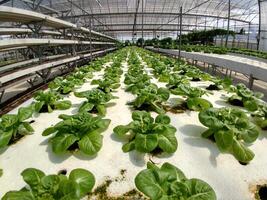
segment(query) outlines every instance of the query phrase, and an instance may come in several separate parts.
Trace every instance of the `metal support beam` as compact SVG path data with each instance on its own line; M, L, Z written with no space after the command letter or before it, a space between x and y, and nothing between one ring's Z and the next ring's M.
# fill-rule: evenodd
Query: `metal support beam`
M259 14L259 25L258 29L257 42L257 50L259 50L260 39L261 35L260 36L261 30L261 0L258 0Z
M144 30L143 32L144 24L144 16L143 11L144 7L143 9L144 5L144 0L140 0L142 1L142 49L144 46Z
M118 16L118 17L122 17L122 15L124 15L131 16L136 14L137 13L135 12L116 12L112 13L106 13L82 14L70 16L64 16L60 18L62 19L77 18L86 17L91 15L95 18ZM204 17L217 19L223 19L227 20L229 18L227 17L219 16L215 15L211 15L194 13L183 13L183 16L196 17ZM180 15L176 13L164 12L146 12L140 13L140 11L137 15L141 14L155 16L173 16L176 20L179 16ZM237 21L245 23L249 24L248 23L251 21L235 18L231 18L232 21Z
M227 21L228 19L227 24L227 33L226 37L225 46L227 48L229 36L230 21L231 7L231 0L228 0L228 17Z
M134 14L134 21L132 33L132 37L134 38L136 25L137 17L139 6L140 0L137 0L136 11Z
M95 17L94 14L92 14L83 9L83 8L75 3L71 0L66 0L72 5L78 8L79 9L84 13L86 14L80 15L82 17L86 16L90 16L90 18L94 18L97 22L105 26L105 28L106 26L108 30L110 30L108 26L100 21L100 20ZM77 17L73 15L71 16L61 17L64 18L75 18ZM80 18L79 16L78 18Z
M179 12L180 16L179 18L180 18L179 26L180 26L179 30L180 28L179 35L179 56L178 56L180 60L181 58L181 51L182 37L182 17L183 13L182 12L183 10L181 5L180 10L180 14Z
M0 104L2 101L2 99L4 95L5 91L5 89L4 89L0 91Z
M92 19L90 16L89 23L89 27L90 33L89 31L90 43L90 63L92 60L92 36L91 38L92 34L92 31L91 33L92 27Z
M253 86L254 80L254 79L252 75L251 76L250 74L249 79L248 87L251 91Z
M250 36L251 27L251 23L249 23L248 31L247 44L247 50L249 48Z

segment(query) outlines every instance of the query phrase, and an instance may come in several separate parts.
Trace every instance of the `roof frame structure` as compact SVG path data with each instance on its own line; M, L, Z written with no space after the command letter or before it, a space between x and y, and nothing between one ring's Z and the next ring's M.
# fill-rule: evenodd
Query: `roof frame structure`
M92 18L92 29L99 30L109 33L118 38L126 32L120 30L124 28L128 30L131 25L132 29L131 33L127 32L128 37L135 37L135 30L139 30L142 26L146 30L152 30L154 35L161 33L167 34L165 29L174 29L175 25L177 29L173 33L178 31L179 19L179 8L183 6L183 24L191 24L190 29L194 27L194 30L204 30L218 27L219 28L223 28L223 21L228 21L228 0L52 0L41 0L40 7L44 7L41 11L48 12L50 8L56 12L56 11L62 15L56 14L60 18L71 22L75 21L82 26L88 27L89 19ZM242 26L247 27L250 23L254 27L258 25L259 10L257 5L259 0L231 0L231 10L230 27L234 24L238 24L237 28ZM72 11L68 15L62 14L70 10L70 6ZM11 0L14 1L31 1L29 0ZM144 6L140 6L142 2ZM183 26L187 30L187 26ZM15 7L17 6L15 2Z

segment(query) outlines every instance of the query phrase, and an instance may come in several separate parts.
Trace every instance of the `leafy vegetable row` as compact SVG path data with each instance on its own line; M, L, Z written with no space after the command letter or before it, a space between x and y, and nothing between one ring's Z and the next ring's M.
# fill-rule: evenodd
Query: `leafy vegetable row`
M233 86L230 79L221 79L213 77L201 71L195 67L186 64L182 61L174 61L170 58L155 55L155 53L148 53L144 52L142 55L152 69L164 68L165 63L165 70L167 70L169 75L164 78L169 83L165 86L170 90L172 94L187 97L184 102L183 100L177 103L174 107L177 109L184 109L188 108L191 110L200 111L199 115L199 119L201 123L209 128L202 136L215 142L221 152L232 154L240 163L245 164L249 163L254 157L254 153L246 146L252 143L258 138L260 131L252 122L245 112L237 108L224 108L218 109L214 108L210 102L200 97L203 95L211 93L202 89L193 87L190 86L190 81L210 81L214 82L205 89L210 90L219 90L223 89L234 94L227 101L233 105L245 107L250 112L254 122L262 128L266 128L267 120L266 121L267 111L266 103L260 100L262 93L254 93L247 88L242 84L238 84L237 86Z
M50 90L46 91L39 91L34 94L34 101L30 106L24 107L20 107L17 114L6 114L0 117L0 148L8 147L7 146L14 143L24 136L27 135L32 134L34 131L30 124L34 122L34 120L30 120L35 112L39 113L46 112L51 113L54 109L63 110L71 108L71 102L67 100L61 100L65 97L61 94L65 94L69 93L75 89L75 87L81 86L88 78L92 78L92 74L94 71L98 71L102 69L102 65L112 58L111 54L93 62L89 65L77 69L71 74L65 77L59 77L52 81L49 85Z

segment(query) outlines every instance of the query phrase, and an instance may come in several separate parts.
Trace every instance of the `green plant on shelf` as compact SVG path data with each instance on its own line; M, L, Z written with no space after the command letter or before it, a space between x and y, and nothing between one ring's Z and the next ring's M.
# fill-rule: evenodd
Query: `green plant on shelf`
M255 111L258 109L259 103L259 99L261 99L264 95L261 93L257 92L253 92L249 89L243 84L237 84L235 90L236 94L235 94L228 98L228 102L233 105L243 107L250 111Z
M256 111L252 112L251 117L252 115L253 119L255 122L261 129L266 130L267 130L267 104L265 102L261 102L258 106L258 109Z
M98 85L98 87L97 88L106 93L112 92L119 88L120 87L120 83L113 79L109 78L106 78L102 80L101 79L97 80L96 79L91 82L92 85Z
M75 86L75 82L71 81L69 81L61 77L58 77L53 80L53 81L49 83L48 87L52 90L54 90L58 92L63 95L64 95L68 94L74 90Z
M90 193L93 188L95 184L95 180L94 176L90 171L83 169L78 168L71 171L68 177L62 174L57 175L55 174L47 175L42 171L38 169L32 168L26 168L21 174L22 177L27 186L18 191L10 191L5 194L2 200L43 200L68 200L66 199L73 200L78 200Z
M24 136L27 135L33 134L34 130L30 124L31 123L25 120L27 120L32 117L32 115L34 111L33 105L31 105L27 107L22 107L18 109L18 114L4 114L0 119L0 148L3 148L17 141Z
M178 144L177 140L175 136L176 128L170 124L170 119L168 116L161 114L154 119L151 117L150 113L143 111L134 111L132 114L133 121L126 125L120 125L114 128L113 130L116 135L120 137L127 138L130 140L127 143L123 145L122 149L124 152L128 152L134 150L134 149L140 152L153 153L153 151L157 151L169 153L174 153L177 149Z
M173 165L167 162L160 167L159 167L149 161L147 164L147 169L143 170L136 175L135 180L135 184L138 189L152 200L217 200L215 192L210 185L202 180L194 178L188 179L182 171Z
M223 89L230 92L230 91L234 90L233 87L232 79L227 77L223 79L219 78L215 77L217 78L212 78L212 80L210 80L214 83L212 84L211 84L205 89L210 90L223 90Z
M63 120L53 126L46 129L41 135L46 136L53 134L50 140L52 147L53 152L57 154L64 153L69 150L79 150L85 154L91 156L96 154L101 149L103 136L100 134L107 129L110 123L110 119L103 119L102 117L98 116L95 117L89 113L84 112L73 115L59 115L59 118Z
M60 100L63 99L63 95L62 97L59 93L53 91L49 91L45 92L41 90L39 91L37 91L34 95L35 103L34 101L35 111L39 113L46 112L50 113L54 111L53 110L57 109L58 110L65 110L70 108L72 104L71 105L71 101L67 100Z
M190 82L189 80L186 76L182 75L178 74L180 73L173 73L171 74L170 75L170 76L168 84L165 86L169 89L174 89L181 84L189 84Z
M206 91L202 89L197 87L193 87L188 84L184 83L183 85L182 83L177 85L175 86L177 87L172 87L172 89L170 89L171 93L175 95L185 96L190 98L199 97L204 96L202 95L207 94L207 91Z
M165 113L164 106L163 108L163 103L168 101L167 100L169 99L170 93L168 89L164 88L158 88L155 84L151 84L145 87L146 88L141 89L137 92L137 96L135 100L127 104L134 106L133 107L140 110L140 109L148 111L154 111L158 113Z
M84 102L80 105L79 112L83 112L85 111L93 113L98 113L96 114L104 115L106 114L106 110L107 104L110 100L117 98L110 93L106 93L99 89L92 89L92 90L81 92L76 92L74 93L76 97L82 98L86 98L88 100Z
M235 108L210 108L199 113L199 119L201 123L210 129L201 134L204 138L208 138L214 141L221 152L231 153L240 163L245 164L249 163L254 157L254 153L246 145L253 143L257 139L259 135L259 131L257 127L252 123L244 112L239 109Z

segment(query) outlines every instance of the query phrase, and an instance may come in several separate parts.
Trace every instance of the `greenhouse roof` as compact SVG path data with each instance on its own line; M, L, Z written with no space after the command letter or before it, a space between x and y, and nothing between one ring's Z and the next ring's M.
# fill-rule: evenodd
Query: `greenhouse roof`
M143 29L144 36L163 36L176 35L179 28L179 17L180 7L182 7L183 18L182 23L182 28L183 32L215 28L226 28L228 18L229 0L52 0L41 0L37 1L23 0L14 0L13 6L22 8L30 9L34 3L39 6L36 10L52 15L71 22L79 24L82 26L89 27L90 21L90 17L92 17L92 28L97 31L102 31L112 36L118 37L127 35L131 37L133 36L139 37ZM230 0L230 29L240 30L242 28L248 28L249 24L258 24L259 16L258 0ZM10 6L11 1L5 0L4 5Z

